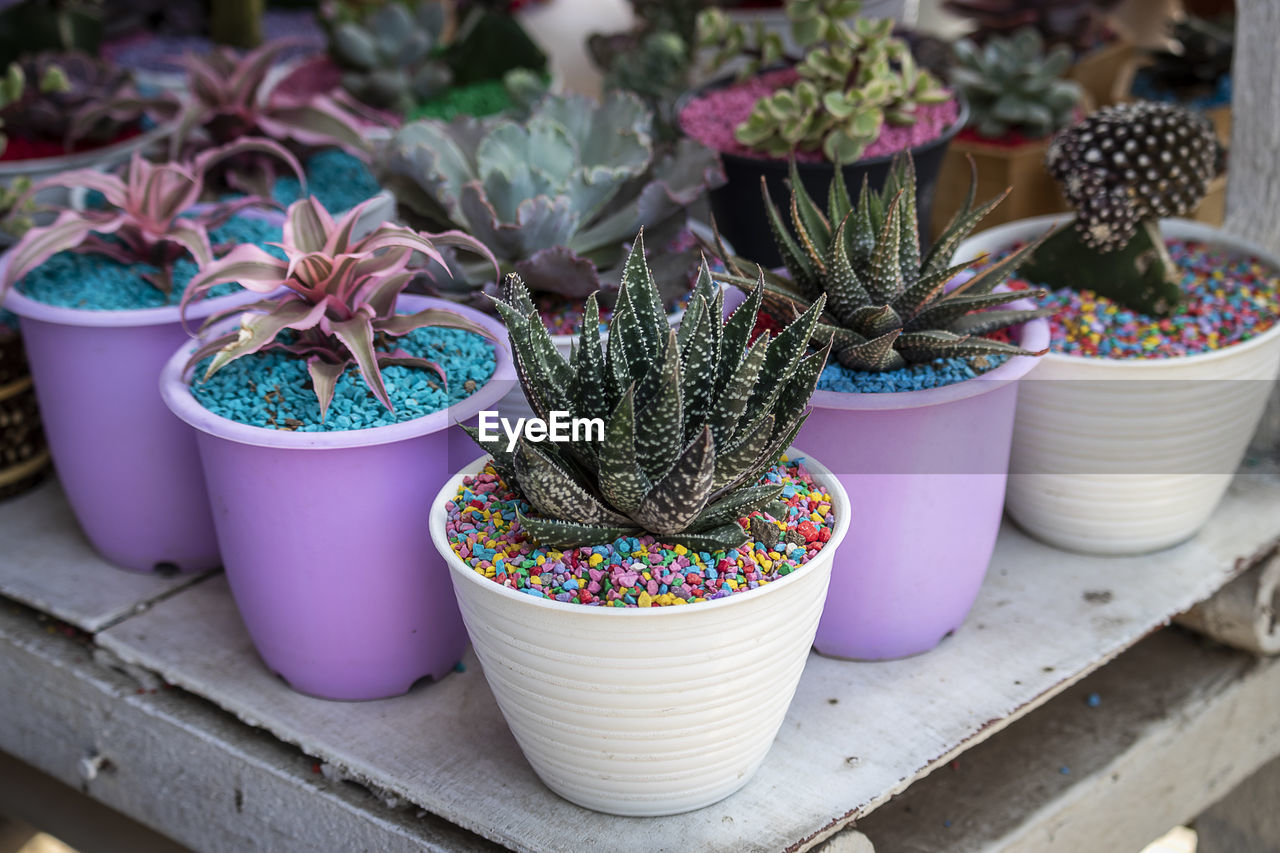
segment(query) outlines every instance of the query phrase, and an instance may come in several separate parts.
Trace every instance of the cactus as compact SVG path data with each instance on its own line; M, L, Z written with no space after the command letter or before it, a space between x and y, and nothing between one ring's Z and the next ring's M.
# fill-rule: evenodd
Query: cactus
M604 440L536 444L523 437L509 454L504 441L484 442L475 428L468 431L492 456L501 478L530 504L533 514L517 516L522 529L538 544L561 548L610 542L619 537L651 533L664 542L710 551L734 548L748 540L737 520L778 498L781 488L757 482L791 442L805 419L804 411L826 359L826 350L805 355L823 305L821 300L775 339L764 335L747 345L764 292L759 285L727 321L723 321L723 295L714 285L705 261L679 333L669 328L645 257L642 234L628 257L606 345L601 343L597 299L589 297L582 342L568 361L558 353L518 275L509 276L497 306L507 326L521 384L536 414L547 420L553 410L605 421Z
M953 46L957 65L951 71L951 83L965 97L970 109L969 125L982 137L996 139L1018 132L1030 138L1044 137L1068 125L1082 96L1080 84L1061 78L1071 63L1071 51L1060 44L1046 54L1043 40L1036 30L1026 27L1008 38L992 37L981 47L966 38Z
M885 122L905 127L914 123L916 104L944 102L951 96L930 73L919 68L904 41L892 35L892 19L847 19L860 9L860 0L790 0L786 8L794 40L808 52L795 68L801 78L792 86L762 97L734 135L743 145L779 158L797 151L821 151L833 163L853 163L879 135ZM706 9L699 17L698 46L718 49L714 62L718 65L744 52L751 59L742 71L747 76L783 58L780 40L758 28L752 35L733 23L720 9Z
M971 185L969 197L923 259L917 223L914 168L910 156L897 158L883 191L872 192L865 181L855 206L838 168L830 190L828 211L824 215L806 191L792 162L791 229L787 228L762 183L762 194L788 275L765 274L764 308L779 322L788 322L820 301L827 305L815 333L816 342L832 341L834 358L849 369L880 372L943 358L997 355L1041 355L983 336L1045 315L1043 310L992 310L1027 294L995 291L1039 244L1030 243L948 290L948 284L976 261L949 267L953 251L1004 195L973 208L975 186ZM721 245L717 252L725 259L731 283L744 288L751 285L741 258L729 257Z
M1025 277L1048 286L1093 290L1131 309L1153 316L1167 316L1181 301L1180 273L1167 252L1159 230L1159 217L1185 216L1198 206L1218 168L1221 149L1211 124L1201 115L1171 103L1137 102L1101 108L1076 126L1060 132L1052 142L1046 159L1050 173L1062 183L1065 196L1076 212L1074 227L1061 229L1046 242L1023 271Z
M364 103L377 108L390 108L404 114L437 95L451 83L452 75L447 65L437 57L448 21L445 7L437 0L417 0L413 3L392 1L377 5L341 6L331 3L322 7L322 17L328 31L330 56L343 70L342 85L352 95Z

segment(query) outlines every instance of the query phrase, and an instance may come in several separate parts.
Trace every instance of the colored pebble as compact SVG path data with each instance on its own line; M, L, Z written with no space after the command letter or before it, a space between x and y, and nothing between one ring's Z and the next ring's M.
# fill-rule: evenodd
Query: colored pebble
M502 112L513 106L510 96L502 80L490 80L459 86L449 86L439 97L418 106L409 113L405 120L434 119L449 121L459 116L485 117Z
M424 357L440 364L449 380L446 386L433 371L400 366L388 366L381 370L394 412L375 399L353 365L339 379L326 417L322 422L318 402L304 360L279 351L260 352L229 363L206 381L193 380L192 391L201 405L224 418L259 427L315 432L363 429L410 421L460 402L488 381L495 369L495 351L492 343L473 333L454 329L426 328L396 339L396 345L413 356ZM474 522L496 523L487 510ZM207 360L197 365L193 375L200 378Z
M854 370L833 362L826 364L819 378L818 390L846 393L882 393L905 392L941 387L971 379L996 368L1008 359L1005 355L966 357L938 359L931 362L911 365L894 371L876 372Z
M16 284L20 292L32 299L52 305L83 310L132 310L177 305L187 284L197 271L196 263L189 258L178 259L173 266L173 288L167 300L162 292L142 278L143 274L154 273L156 268L147 264L125 265L104 256L66 251L54 255ZM241 243L257 244L279 257L284 258L282 251L266 244L281 241L281 227L266 220L249 216L237 216L208 233L216 253L220 254ZM228 284L212 289L211 296L217 296L240 289L235 284Z
M1254 257L1242 257L1212 250L1200 242L1172 240L1167 243L1172 260L1183 270L1184 301L1169 318L1156 318L1129 311L1107 298L1090 292L1063 288L1049 294L1040 304L1056 308L1051 320L1052 350L1069 355L1118 359L1163 359L1213 351L1249 340L1274 326L1280 316L1280 273ZM1010 287L1028 287L1028 282L1013 280Z
M378 193L380 186L365 163L354 156L337 148L329 148L314 154L303 163L309 193L315 196L328 211L335 214L348 210ZM271 192L275 200L287 206L301 197L301 187L297 178L287 171L275 181Z
M783 541L772 551L752 541L732 551L710 553L663 545L652 536L622 537L609 544L563 551L538 547L528 541L514 517L516 508L528 513L530 506L505 487L490 464L477 476L465 477L454 499L448 502L446 531L455 553L481 575L521 593L590 606L635 607L671 606L721 598L764 585L799 569L825 546L836 523L829 494L814 483L800 458L777 464L761 480L789 487L792 495L781 500L788 506L788 520L775 519L757 510L750 518L764 518L803 538L804 546ZM504 566L519 565L518 571L498 571L499 559Z
M1101 698L1099 694L1095 693L1091 693L1087 696L1086 703L1090 708L1100 707L1101 702Z

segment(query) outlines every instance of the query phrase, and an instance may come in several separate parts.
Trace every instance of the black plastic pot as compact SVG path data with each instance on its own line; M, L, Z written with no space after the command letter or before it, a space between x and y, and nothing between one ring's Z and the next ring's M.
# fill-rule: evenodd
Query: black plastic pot
M775 248L760 191L761 176L765 177L770 195L780 210L785 211L791 206L788 188L789 164L784 160L761 159L721 152L727 184L708 193L710 206L720 232L739 255L769 268L780 266L781 259ZM968 105L957 95L959 113L954 123L937 138L910 149L917 173L917 211L922 243L928 244L935 186L949 142L964 125L968 116ZM865 175L874 190L885 185L894 154L860 160L843 167L844 178L852 193L857 194ZM802 184L819 205L825 210L830 183L834 178L834 164L824 161L796 163ZM734 83L734 78L725 76L685 95L681 101L680 110L691 99Z

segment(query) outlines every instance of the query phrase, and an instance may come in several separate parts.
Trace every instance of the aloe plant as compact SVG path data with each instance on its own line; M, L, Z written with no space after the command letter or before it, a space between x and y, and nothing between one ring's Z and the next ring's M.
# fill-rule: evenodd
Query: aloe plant
M783 323L821 303L826 306L815 331L815 342L832 341L834 358L849 369L881 372L942 358L999 355L1043 355L983 336L1047 314L1045 310L991 310L1028 295L1045 296L1045 292L1012 292L996 290L1038 246L1042 239L1028 244L953 286L954 279L979 261L949 265L954 250L1009 192L974 208L975 178L965 203L926 254L922 255L916 213L916 179L910 155L897 158L883 190L871 192L865 179L855 204L838 168L830 190L828 211L821 211L805 189L792 162L790 229L762 184L762 194L787 275L764 273L766 310ZM744 289L753 284L742 260L717 247L729 270L728 281Z
M302 181L301 167L289 152L270 140L244 140L204 152L188 163L151 163L135 152L123 177L91 169L72 170L38 182L28 190L27 198L48 187L79 188L99 192L105 201L104 208L64 209L51 225L29 229L11 251L0 294L55 254L70 250L101 255L125 264L146 263L158 269L145 278L165 295L172 291L172 264L187 255L198 264L208 263L214 257L207 232L246 207L273 204L253 196L210 205L193 212L192 207L203 194L205 175L229 158L251 153L277 157L291 167Z
M635 95L613 92L600 105L580 96L546 96L523 122L507 118L416 121L402 127L374 161L380 183L395 194L403 219L422 228L464 230L492 249L504 274L516 271L529 289L582 299L602 287L616 289L629 238L644 227L653 245L664 246L686 229L690 205L725 179L716 153L690 140L683 140L667 153L657 150L652 139L652 114ZM435 286L445 297L465 299L494 280L484 267L461 266L452 281L436 277ZM694 269L696 258L692 251L661 258L672 274L664 281L663 303L669 305L689 288L675 273Z
M475 252L493 264L493 257L483 245L461 233L426 234L386 222L364 237L354 237L357 222L372 199L354 208L337 220L312 196L293 203L287 210L281 245L288 260L282 260L254 245L238 245L222 258L204 266L184 291L183 309L221 283L234 282L249 290L272 296L229 313L243 312L238 330L209 341L192 355L191 365L213 355L204 375L205 380L234 360L265 350L280 350L306 360L323 419L331 402L336 383L348 366L354 364L375 398L394 411L380 371L391 364L433 370L446 382L443 370L435 363L395 349L379 349L380 341L391 341L425 327L442 327L465 330L489 337L487 329L454 312L432 308L409 314L396 313L396 301L414 275L408 266L415 251L440 262L439 245ZM207 325L227 317L227 312L213 315Z
M601 343L597 298L588 297L581 343L568 361L557 351L517 273L507 277L498 308L507 326L521 384L534 412L546 420L554 410L605 421L604 440L535 444L522 437L510 454L502 441L483 442L477 429L468 431L492 456L501 478L529 502L534 513L517 515L521 527L536 543L557 547L598 544L646 532L665 542L713 551L737 547L748 540L738 520L779 497L780 487L758 482L791 443L806 417L805 409L827 357L827 349L805 355L822 310L821 298L788 328L772 339L766 334L748 344L764 291L761 283L726 322L723 318L723 293L714 285L705 260L679 332L668 327L656 284L646 262L641 233L627 259L606 345Z

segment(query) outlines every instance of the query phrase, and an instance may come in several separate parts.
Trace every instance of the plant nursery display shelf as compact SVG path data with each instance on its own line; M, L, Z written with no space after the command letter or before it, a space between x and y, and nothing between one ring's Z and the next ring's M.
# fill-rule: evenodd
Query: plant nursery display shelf
M1234 741L1224 735L1244 707L1280 697L1280 664L1217 647L1165 625L1273 552L1280 541L1280 466L1256 455L1246 462L1210 523L1191 541L1155 554L1123 558L1090 557L1059 551L1032 540L1006 520L980 600L962 628L927 655L896 661L862 664L811 655L785 723L758 774L738 794L708 808L668 818L621 818L591 813L555 796L536 779L508 731L473 654L440 682L423 681L399 698L357 703L331 702L297 694L265 668L252 649L221 573L160 578L121 573L92 554L76 528L55 481L0 508L0 633L0 749L196 850L394 850L649 851L904 850L1125 849L1102 844L1027 845L1016 815L1106 811L1114 764L1146 744L1145 780L1155 785L1166 762L1178 759L1225 792L1280 751L1280 730L1258 717ZM1197 764L1168 752L1178 726L1219 733L1220 743ZM1135 822L1084 822L1072 826L1113 834ZM1189 813L1168 815L1171 822L1189 818L1213 801L1187 796ZM983 798L999 796L1004 809L987 816ZM755 649L736 651L750 667Z

